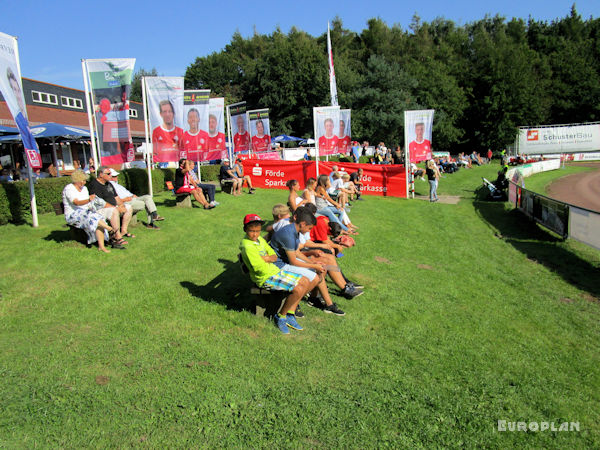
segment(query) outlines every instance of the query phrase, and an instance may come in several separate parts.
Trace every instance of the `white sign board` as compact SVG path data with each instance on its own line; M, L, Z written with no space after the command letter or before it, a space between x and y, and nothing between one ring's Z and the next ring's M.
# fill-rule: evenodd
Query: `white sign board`
M518 143L519 154L533 154L566 153L593 151L600 150L600 124L591 124L589 125L583 125L552 127L528 128L519 128Z

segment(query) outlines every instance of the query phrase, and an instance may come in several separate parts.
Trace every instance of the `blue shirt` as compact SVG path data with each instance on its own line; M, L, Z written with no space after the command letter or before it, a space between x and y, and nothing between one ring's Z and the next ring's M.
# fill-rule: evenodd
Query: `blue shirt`
M275 263L280 269L284 264L290 264L286 251L296 251L298 248L300 243L298 233L294 224L292 223L281 228L274 232L270 242L271 246L279 258Z

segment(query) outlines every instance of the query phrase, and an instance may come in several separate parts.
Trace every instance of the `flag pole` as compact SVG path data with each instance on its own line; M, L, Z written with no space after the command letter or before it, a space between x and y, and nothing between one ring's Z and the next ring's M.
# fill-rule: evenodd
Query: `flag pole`
M97 171L98 167L97 149L96 144L94 127L91 104L89 85L89 75L87 69L87 64L85 59L82 59L82 72L84 80L85 95L86 103L86 107L88 115L88 120L90 131L90 137L92 157L94 162L95 171Z
M147 102L147 97L145 79L147 77L142 77L141 83L142 83L143 109L144 114L145 136L146 159L148 178L149 194L152 198L153 194L153 189L151 171L152 170L151 166L152 152L150 152L150 148L149 129L148 125Z
M30 195L30 205L32 216L32 226L36 229L39 225L38 220L36 199L33 178L33 173L29 159L25 151L25 160L27 164L28 174L28 180ZM18 46L18 42L17 37L11 36L14 40L15 52L16 66L18 73L18 79L20 83L22 83L20 63L19 53ZM25 142L25 139L22 139L23 143ZM24 150L26 150L24 144L23 146Z

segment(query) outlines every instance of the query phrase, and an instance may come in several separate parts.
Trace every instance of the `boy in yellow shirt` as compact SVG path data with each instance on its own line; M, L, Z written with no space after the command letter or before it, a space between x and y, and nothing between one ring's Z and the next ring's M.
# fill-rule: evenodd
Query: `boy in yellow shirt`
M316 276L313 281L299 274L280 269L273 263L278 259L274 251L260 235L264 221L257 214L249 214L244 217L244 230L246 234L240 245L241 254L244 262L248 268L251 280L258 286L274 290L280 290L290 292L275 319L275 323L281 332L285 334L289 334L289 327L298 330L304 329L296 322L295 312L299 303L306 293L314 289L320 279Z

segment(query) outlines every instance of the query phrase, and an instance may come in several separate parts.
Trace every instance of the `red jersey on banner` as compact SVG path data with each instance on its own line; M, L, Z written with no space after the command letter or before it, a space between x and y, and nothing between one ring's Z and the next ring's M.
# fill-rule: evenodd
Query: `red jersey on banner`
M410 161L416 163L421 161L428 160L432 158L431 148L431 144L429 140L425 139L420 143L415 142L417 141L413 141L409 143Z
M200 129L196 134L192 134L188 131L184 131L183 143L182 147L185 152L186 153L181 155L182 158L188 158L194 161L201 161L202 159L201 152L207 149L208 141L208 133Z
M163 129L161 125L154 129L152 134L153 152L153 156L154 162L174 162L178 161L180 157L179 150L182 149L183 141L183 130L178 127L168 130Z
M338 149L338 137L334 135L333 137L329 138L325 136L321 136L319 139L319 154L330 154L336 152Z
M338 137L338 152L340 153L344 153L344 154L348 153L349 147L350 149L350 144L351 140L349 136L346 136L342 137Z
M225 137L224 133L217 133L217 135L213 137L212 138L209 134L208 139L208 149L211 150L223 150L226 148L225 145Z
M270 149L271 139L269 135L264 135L262 138L255 136L252 137L252 143L253 151L256 152L266 151Z
M234 152L245 151L249 150L250 140L250 136L247 130L244 134L242 134L236 133L234 137Z

